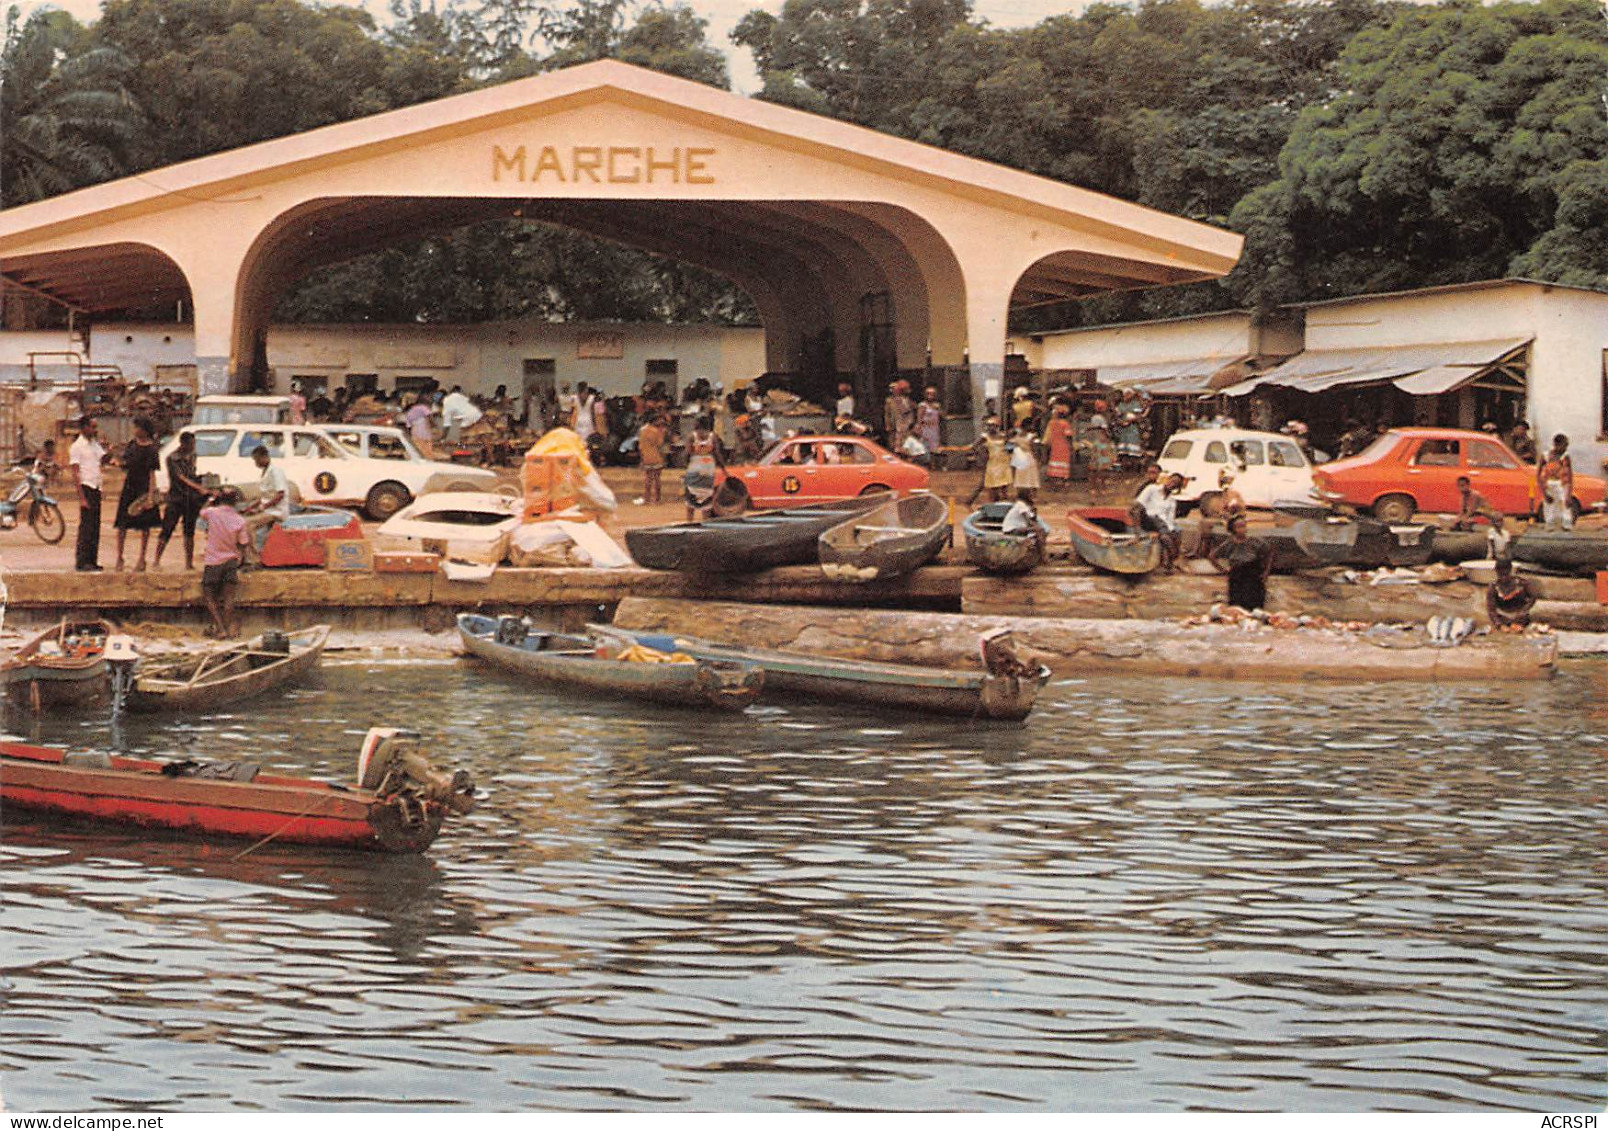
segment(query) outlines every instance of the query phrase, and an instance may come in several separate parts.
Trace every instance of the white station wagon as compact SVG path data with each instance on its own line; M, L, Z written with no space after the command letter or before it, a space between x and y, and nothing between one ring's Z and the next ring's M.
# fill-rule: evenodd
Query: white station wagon
M1166 474L1181 474L1186 481L1177 496L1180 503L1200 503L1209 514L1212 510L1212 499L1219 491L1222 472L1233 474L1233 486L1249 507L1270 508L1281 502L1313 503L1315 499L1311 466L1299 446L1288 435L1237 429L1220 428L1179 431L1170 436L1157 461Z
M216 474L224 484L254 485L261 476L251 455L258 446L266 447L304 503L360 507L375 521L384 521L422 493L441 491L485 491L494 489L497 479L494 471L423 459L409 446L414 458L365 457L353 454L321 426L277 424L189 424L162 446L158 489L167 490L166 459L177 447L179 433L194 433L196 440L197 469L201 475Z

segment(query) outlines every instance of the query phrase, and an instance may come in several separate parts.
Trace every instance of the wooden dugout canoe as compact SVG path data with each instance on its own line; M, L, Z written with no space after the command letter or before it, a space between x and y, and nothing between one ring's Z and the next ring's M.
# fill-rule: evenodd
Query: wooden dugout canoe
M474 788L466 774L440 775L423 763L419 776L384 771L372 789L260 772L250 763L163 762L132 757L75 754L55 748L0 741L0 802L5 808L133 826L228 837L271 838L277 842L406 853L420 853L432 843L448 813L467 813L474 805ZM392 765L387 748L399 732L371 731L364 741L359 773L363 778L377 755Z
M865 581L903 576L935 559L952 540L953 534L947 502L927 493L918 493L902 499L894 499L831 526L818 536L818 557L824 575L835 580Z
M691 708L716 707L738 712L758 698L766 673L756 664L737 661L696 659L692 662L647 662L611 659L599 654L599 642L590 637L529 630L517 617L492 618L476 614L460 614L457 620L458 635L468 653L510 671L554 686Z
M835 703L852 702L930 714L1008 721L1023 720L1031 711L1039 691L1050 678L1050 669L1040 666L1032 676L1017 678L979 672L836 658L797 651L731 645L680 635L591 624L587 630L600 637L617 636L660 650L678 650L702 659L753 663L764 667L766 690Z
M26 642L0 668L0 680L12 705L37 713L88 708L107 700L110 692L110 669L104 653L113 628L102 619L68 618Z
M1343 565L1366 569L1422 565L1430 560L1436 535L1434 527L1429 525L1395 525L1358 517L1329 516L1321 519L1303 519L1294 524L1293 535L1302 550L1323 565Z
M1608 569L1608 532L1553 529L1533 525L1512 542L1510 553L1515 560L1565 572L1586 573Z
M324 624L283 635L288 647L282 652L269 647L275 634L264 634L243 642L225 644L202 654L139 666L126 705L135 712L196 711L259 695L303 676L319 663L331 627Z
M1049 530L1040 519L1031 530L1020 532L1003 531L1003 520L1013 504L1000 502L986 504L969 514L962 522L969 561L985 572L999 574L1017 574L1029 572L1042 562Z
M1156 533L1129 528L1129 511L1119 507L1081 507L1069 509L1067 517L1071 544L1080 558L1094 568L1126 575L1143 575L1154 571L1161 563L1161 544Z
M829 528L886 501L884 493L807 506L755 512L728 518L713 518L702 522L630 529L624 533L632 557L645 568L698 573L745 573L785 565L808 564L817 561L819 536Z

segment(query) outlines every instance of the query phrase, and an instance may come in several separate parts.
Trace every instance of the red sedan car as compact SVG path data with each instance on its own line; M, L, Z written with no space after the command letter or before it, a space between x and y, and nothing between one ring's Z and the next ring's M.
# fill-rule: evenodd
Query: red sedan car
M1533 514L1538 505L1535 495L1536 467L1523 463L1500 439L1488 433L1444 428L1404 428L1390 430L1359 454L1318 466L1313 473L1315 489L1321 498L1369 509L1384 522L1407 522L1416 512L1455 513L1461 506L1455 480L1464 475L1470 479L1472 487L1505 515ZM1574 498L1577 512L1601 504L1607 486L1602 479L1577 473L1574 478Z
M757 507L779 507L831 501L868 493L890 491L901 496L929 488L929 471L902 459L865 438L842 435L804 435L780 441L754 465L731 466L716 478L723 509L735 509L741 498L727 480L740 485L747 504Z

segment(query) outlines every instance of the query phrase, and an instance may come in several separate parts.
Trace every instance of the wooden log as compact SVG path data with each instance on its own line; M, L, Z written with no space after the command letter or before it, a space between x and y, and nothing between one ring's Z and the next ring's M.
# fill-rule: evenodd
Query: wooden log
M622 626L842 657L958 668L978 667L978 636L995 628L1010 627L1019 643L1041 656L1058 675L1110 672L1260 679L1449 680L1543 679L1553 675L1558 645L1554 636L1497 636L1474 638L1455 648L1431 648L1424 633L1378 630L1376 635L1328 630L1283 630L1217 625L1188 626L1166 621L979 616L913 612L765 606L732 603L630 598L620 603L614 621Z

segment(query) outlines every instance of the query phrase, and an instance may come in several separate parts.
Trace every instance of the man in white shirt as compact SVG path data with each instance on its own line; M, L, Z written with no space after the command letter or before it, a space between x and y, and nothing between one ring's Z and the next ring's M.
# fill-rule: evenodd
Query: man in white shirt
M455 386L442 402L442 415L446 441L449 445L458 442L462 429L471 427L480 420L483 414L462 391L461 386Z
M1140 528L1157 534L1161 546L1164 568L1173 570L1178 555L1180 535L1177 519L1177 506L1176 493L1184 484L1183 476L1173 473L1158 481L1151 482L1140 491L1133 504Z
M81 422L80 435L69 448L69 455L80 504L76 549L76 569L81 572L99 572L98 558L101 520L101 491L103 479L103 465L107 458L107 451L98 439L96 420L86 417Z
M573 431L584 441L588 440L596 430L595 404L596 394L583 382L577 385L576 401L570 424Z
M835 416L840 419L845 418L851 419L855 417L856 404L851 385L847 383L839 383L838 388L839 395L835 407Z
M247 516L246 529L251 541L253 555L260 559L260 552L273 525L289 517L291 506L290 490L284 471L271 463L271 456L266 446L260 445L251 452L253 460L260 472L258 499L240 513Z

